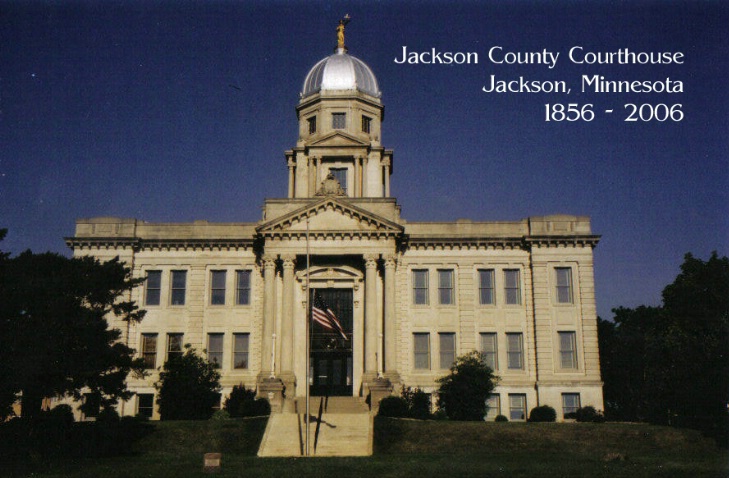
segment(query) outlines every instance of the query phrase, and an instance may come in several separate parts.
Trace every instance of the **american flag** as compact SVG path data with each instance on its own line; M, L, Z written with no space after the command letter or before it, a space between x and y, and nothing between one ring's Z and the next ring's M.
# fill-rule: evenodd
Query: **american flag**
M347 337L341 325L333 311L324 303L315 291L312 306L312 320L316 322L325 328L339 333L347 341Z

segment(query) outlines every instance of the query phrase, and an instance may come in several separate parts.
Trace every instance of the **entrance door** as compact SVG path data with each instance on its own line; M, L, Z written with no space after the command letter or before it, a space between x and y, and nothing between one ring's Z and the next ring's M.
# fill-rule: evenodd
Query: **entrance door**
M313 321L311 332L311 366L310 373L311 381L310 394L316 396L352 396L352 341L353 319L353 289L311 289L311 303L314 304L314 294L318 295L320 305L329 309L333 312L343 329L347 338L343 338L341 334L326 328Z

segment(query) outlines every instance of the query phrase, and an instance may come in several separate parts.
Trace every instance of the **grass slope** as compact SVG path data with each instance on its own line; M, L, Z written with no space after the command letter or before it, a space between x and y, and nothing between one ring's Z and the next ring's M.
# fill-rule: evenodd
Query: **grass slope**
M52 477L183 477L209 476L202 472L203 453L215 451L223 453L221 477L245 476L286 478L301 477L423 477L436 476L491 477L562 477L566 476L615 477L729 477L727 454L697 432L645 425L617 424L534 424L512 423L468 423L404 420L378 418L375 422L375 455L365 458L262 459L255 456L265 428L266 419L196 422L153 422L154 431L136 443L132 456L89 459L63 459L42 470L36 469L33 476Z

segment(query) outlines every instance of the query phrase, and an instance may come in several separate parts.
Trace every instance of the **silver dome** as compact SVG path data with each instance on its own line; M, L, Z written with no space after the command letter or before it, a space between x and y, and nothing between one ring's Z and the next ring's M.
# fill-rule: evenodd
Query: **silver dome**
M369 67L359 59L348 54L345 49L340 48L332 55L321 60L309 71L304 82L301 97L305 97L326 90L357 90L376 97L381 96L375 76Z

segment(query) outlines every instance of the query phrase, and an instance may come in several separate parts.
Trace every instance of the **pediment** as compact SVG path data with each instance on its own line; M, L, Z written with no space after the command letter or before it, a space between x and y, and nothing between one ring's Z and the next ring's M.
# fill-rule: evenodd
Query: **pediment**
M345 200L335 197L327 197L292 212L271 220L257 227L257 232L266 236L275 235L306 235L308 219L308 232L315 235L326 234L363 235L389 236L401 234L404 230L403 226L351 204Z
M342 131L334 131L308 144L309 147L320 147L324 146L331 147L331 146L338 147L365 147L369 146L369 143L361 140L349 134Z

